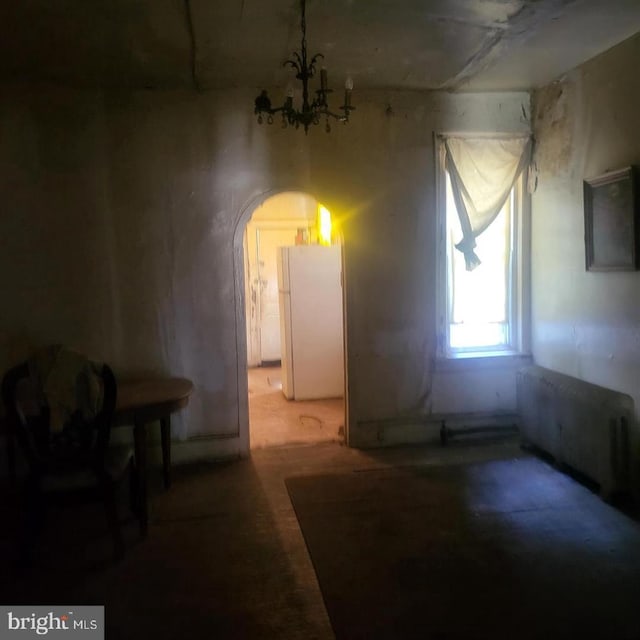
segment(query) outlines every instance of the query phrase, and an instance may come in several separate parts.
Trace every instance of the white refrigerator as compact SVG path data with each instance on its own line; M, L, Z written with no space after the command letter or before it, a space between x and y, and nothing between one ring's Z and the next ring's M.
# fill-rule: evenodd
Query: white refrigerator
M282 388L286 399L303 400L342 397L344 392L343 322L341 251L339 246L302 245L279 248L277 261L280 311L282 357Z

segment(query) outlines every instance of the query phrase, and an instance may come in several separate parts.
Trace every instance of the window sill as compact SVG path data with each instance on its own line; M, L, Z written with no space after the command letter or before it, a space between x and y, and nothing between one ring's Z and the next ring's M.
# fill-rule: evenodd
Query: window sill
M439 372L445 372L466 371L480 369L502 369L507 368L516 370L529 365L533 362L532 355L513 351L495 351L493 352L472 352L455 354L447 357L440 356L435 359L434 366L434 371Z

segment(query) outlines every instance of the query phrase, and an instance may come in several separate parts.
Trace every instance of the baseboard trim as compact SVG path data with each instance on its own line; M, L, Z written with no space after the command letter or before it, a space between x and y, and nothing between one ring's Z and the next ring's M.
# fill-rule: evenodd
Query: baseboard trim
M350 446L357 448L372 448L402 445L440 443L442 422L445 421L448 429L455 430L456 435L464 435L466 430L470 434L480 428L489 427L493 429L513 429L518 423L518 417L516 413L510 412L477 412L469 413L433 414L422 418L396 418L362 421L358 422L356 428L350 431Z

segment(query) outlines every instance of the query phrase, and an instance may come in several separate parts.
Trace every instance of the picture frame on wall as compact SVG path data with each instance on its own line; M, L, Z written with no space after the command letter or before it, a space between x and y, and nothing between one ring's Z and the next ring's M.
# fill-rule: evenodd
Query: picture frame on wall
M594 178L583 180L584 192L585 252L587 271L621 271L638 270L640 254L639 247L640 222L639 217L637 167L631 166L618 170L609 172Z

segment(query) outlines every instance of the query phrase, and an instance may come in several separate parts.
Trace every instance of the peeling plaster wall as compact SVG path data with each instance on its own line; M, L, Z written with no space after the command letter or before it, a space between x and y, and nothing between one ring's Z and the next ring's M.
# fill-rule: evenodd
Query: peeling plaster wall
M634 398L637 413L640 405L640 272L586 272L583 209L583 179L633 164L640 165L640 77L637 70L640 57L640 34L632 38L578 68L559 81L536 92L534 96L534 130L537 142L538 188L532 199L532 266L533 350L536 363L629 394Z
M247 453L248 429L245 364L246 352L243 303L241 239L243 227L256 204L279 190L300 189L320 199L340 220L344 232L348 355L349 417L353 444L370 442L368 423L421 419L432 410L432 361L435 345L435 212L433 131L527 131L528 94L359 93L353 122L326 135L320 127L305 136L303 132L256 125L251 110L254 92L82 91L51 86L3 86L0 98L0 288L4 305L0 323L0 365L2 369L26 355L30 347L59 340L111 363L120 376L151 373L187 376L196 384L191 403L175 420L174 435L181 439L209 436L191 441L191 455Z

